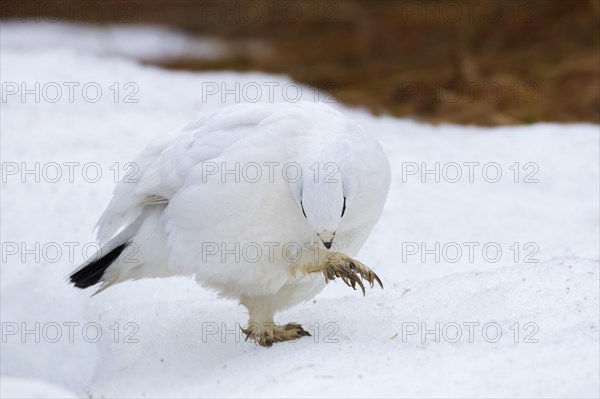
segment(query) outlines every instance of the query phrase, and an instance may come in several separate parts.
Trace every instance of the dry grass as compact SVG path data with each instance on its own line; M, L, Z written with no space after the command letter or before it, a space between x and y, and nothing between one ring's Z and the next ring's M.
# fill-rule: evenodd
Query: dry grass
M177 1L167 2L152 1L136 3L135 18L141 22L168 24L199 34L225 38L235 45L231 56L224 60L205 62L178 60L162 64L165 68L196 70L257 70L287 74L296 80L328 91L345 103L370 107L373 112L413 117L429 121L494 125L529 123L543 121L600 123L600 4L599 0L545 1L404 1L392 1L252 2L262 11L262 17L252 22L245 18L246 5L238 1ZM286 19L282 10L290 3L302 10L302 17ZM266 47L271 51L256 51ZM462 13L456 18L456 9Z

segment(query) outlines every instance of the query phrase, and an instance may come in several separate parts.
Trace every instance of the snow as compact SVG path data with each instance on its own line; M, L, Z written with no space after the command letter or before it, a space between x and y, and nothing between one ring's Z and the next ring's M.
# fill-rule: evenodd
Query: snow
M422 397L456 396L599 397L599 126L587 124L539 124L515 127L485 128L426 124L389 117L374 117L365 111L336 105L382 142L393 168L392 188L382 217L358 258L378 272L386 288L369 290L364 298L341 283L332 283L313 301L277 315L278 322L299 321L314 336L266 349L243 341L236 324L247 321L243 308L197 286L190 278L127 282L95 296L67 285L65 278L84 258L83 246L94 252L92 228L111 196L117 169L121 178L128 163L153 139L187 123L203 111L244 100L277 101L294 99L296 91L306 100L324 99L323 94L278 75L227 72L193 73L166 71L102 51L83 51L90 39L66 33L77 46L4 45L4 40L23 27L4 24L2 28L2 74L1 133L2 180L1 357L2 396L183 397L215 396ZM439 261L419 249L422 242L431 251L440 242ZM440 181L418 172L431 169L440 162ZM466 163L479 162L470 183ZM49 162L56 162L62 174L57 180ZM39 161L39 173L22 174L23 167L33 169ZM23 88L39 92L39 103L33 93L21 98ZM457 166L461 167L462 179L451 184ZM98 164L103 176L94 181L94 162ZM97 102L91 102L96 86L103 90ZM490 182L497 168L503 173L498 183ZM422 335L423 329L434 330L437 322L441 333ZM502 250L500 259L492 263L495 247ZM77 83L70 101L68 81ZM65 162L74 162L72 180ZM54 102L57 85L63 94ZM457 246L463 252L453 263ZM457 328L463 335L453 343ZM515 161L520 172L515 184ZM498 325L502 335L494 342ZM471 262L467 245L474 248Z
M216 59L225 55L226 51L225 44L215 38L199 37L187 35L174 29L159 26L136 24L110 25L106 26L90 24L86 25L74 23L62 24L46 21L37 23L30 23L8 22L3 25L3 32L0 42L3 49L26 49L33 50L40 47L63 48L74 50L81 53L127 57L143 61L153 61L174 59L184 57L188 59Z

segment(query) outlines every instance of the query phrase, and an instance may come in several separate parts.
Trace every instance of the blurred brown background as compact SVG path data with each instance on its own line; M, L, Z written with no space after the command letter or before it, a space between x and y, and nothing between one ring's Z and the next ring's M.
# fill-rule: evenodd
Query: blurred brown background
M297 81L320 88L345 103L367 107L375 113L417 118L436 123L442 122L493 125L531 123L543 121L600 123L600 0L494 1L276 1L109 1L79 0L3 2L2 20L28 19L27 14L47 14L48 18L89 23L151 24L168 25L195 35L217 37L226 40L231 51L218 60L176 59L158 63L165 68L202 71L209 70L261 71L287 74Z

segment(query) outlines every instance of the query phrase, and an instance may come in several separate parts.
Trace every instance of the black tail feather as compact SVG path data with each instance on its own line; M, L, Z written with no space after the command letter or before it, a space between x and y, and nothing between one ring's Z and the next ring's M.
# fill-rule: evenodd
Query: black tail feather
M113 249L105 255L83 267L70 276L70 282L74 284L77 287L83 289L96 284L101 280L102 276L106 270L118 257L129 244L130 243L125 243Z

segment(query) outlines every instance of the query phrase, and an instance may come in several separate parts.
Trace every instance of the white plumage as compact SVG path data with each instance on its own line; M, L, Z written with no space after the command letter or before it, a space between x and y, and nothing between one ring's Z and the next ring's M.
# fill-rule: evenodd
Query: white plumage
M381 146L355 123L336 110L322 103L301 103L239 104L203 116L181 130L156 140L136 159L138 174L118 183L111 201L98 223L98 239L105 254L116 246L125 244L133 247L132 256L119 258L107 267L99 278L103 288L130 279L179 275L194 275L198 284L215 289L223 296L237 299L249 309L251 323L270 324L275 313L315 296L325 286L328 266L329 278L344 277L322 258L335 253L351 261L348 267L365 266L342 255L354 256L364 243L381 214L390 184L390 167ZM261 341L258 332L246 332L262 345L299 336L277 337L277 332ZM82 288L98 281L77 284L82 271L100 267L91 264L83 267L73 281Z

